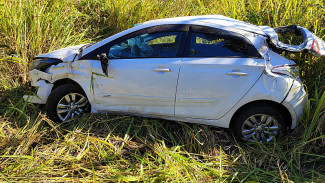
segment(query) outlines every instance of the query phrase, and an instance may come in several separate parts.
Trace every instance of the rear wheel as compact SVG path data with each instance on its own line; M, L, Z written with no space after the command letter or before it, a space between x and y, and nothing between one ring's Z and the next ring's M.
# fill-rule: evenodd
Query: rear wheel
M88 99L86 95L80 87L75 85L69 84L64 84L54 89L50 95L49 96L45 107L47 114L51 120L58 122L66 121L74 117L75 116L90 112L90 105Z
M284 134L286 128L286 124L284 116L277 110L273 107L269 106L254 106L240 113L235 120L232 127L234 131L236 136L246 141L255 142L268 142L275 138L279 138L280 136Z

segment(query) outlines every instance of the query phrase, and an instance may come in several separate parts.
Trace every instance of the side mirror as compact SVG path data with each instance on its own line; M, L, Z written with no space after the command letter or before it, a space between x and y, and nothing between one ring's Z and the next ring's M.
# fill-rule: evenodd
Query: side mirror
M104 74L105 72L105 75L108 75L107 71L108 69L109 64L109 60L106 53L102 53L99 55L97 55L97 57L101 62L101 64L102 68Z

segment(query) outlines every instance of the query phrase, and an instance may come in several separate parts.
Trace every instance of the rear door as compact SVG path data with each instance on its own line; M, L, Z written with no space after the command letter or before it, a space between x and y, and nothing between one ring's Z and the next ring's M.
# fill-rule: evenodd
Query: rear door
M260 77L264 69L264 61L255 48L247 39L240 35L234 33L201 26L192 26L188 36L187 45L181 67L179 77L176 96L175 113L175 117L184 117L204 119L219 119L224 115L244 96Z

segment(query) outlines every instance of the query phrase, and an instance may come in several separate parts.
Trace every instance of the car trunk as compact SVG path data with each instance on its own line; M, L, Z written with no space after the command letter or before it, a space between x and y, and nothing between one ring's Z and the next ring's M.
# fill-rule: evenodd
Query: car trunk
M270 39L269 41L270 45L280 50L292 52L299 52L308 51L316 55L320 56L325 55L325 42L314 34L305 28L299 26L293 25L289 25L291 26L278 27L273 29L273 28L266 26L260 26L260 27ZM303 41L304 42L299 45L295 45L285 44L279 41L279 38L278 33L292 33L298 36L303 36Z

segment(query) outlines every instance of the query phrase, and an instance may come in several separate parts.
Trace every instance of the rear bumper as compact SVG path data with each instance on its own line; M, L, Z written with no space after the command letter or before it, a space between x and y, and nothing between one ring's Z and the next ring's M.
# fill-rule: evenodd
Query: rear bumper
M291 114L292 122L291 129L292 129L296 128L297 124L302 117L304 113L304 109L307 103L307 95L305 90L300 81L296 80L294 80L293 85L285 100L282 103L289 111Z
M53 84L45 82L45 80L40 80L35 83L32 83L32 87L33 86L39 87L38 88L36 95L25 95L23 96L24 100L31 103L42 104L46 104L47 99L51 92L53 85Z

